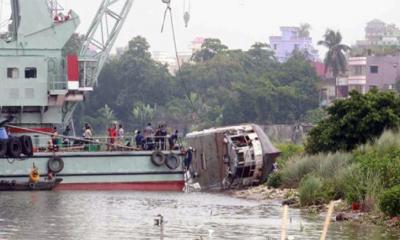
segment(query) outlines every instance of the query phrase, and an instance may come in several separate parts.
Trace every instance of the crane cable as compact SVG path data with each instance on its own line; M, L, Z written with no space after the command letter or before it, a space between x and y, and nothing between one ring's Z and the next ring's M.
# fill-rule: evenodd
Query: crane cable
M178 52L177 45L175 30L173 20L172 9L170 5L170 1L167 2L164 2L168 5L167 6L164 12L164 15L162 24L161 33L164 31L164 28L167 15L169 12L173 39L175 55L177 63L178 68L178 72L177 77L181 80L185 93L187 99L192 109L192 113L196 115L197 116L198 115L196 109L192 100L190 97L188 89L184 80L181 75L181 65L179 60L179 56Z

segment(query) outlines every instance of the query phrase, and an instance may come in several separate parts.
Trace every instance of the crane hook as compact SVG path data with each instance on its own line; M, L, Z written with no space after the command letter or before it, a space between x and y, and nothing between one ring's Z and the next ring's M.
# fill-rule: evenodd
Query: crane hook
M184 20L186 29L188 26L188 24L190 20L190 13L186 11L184 14Z

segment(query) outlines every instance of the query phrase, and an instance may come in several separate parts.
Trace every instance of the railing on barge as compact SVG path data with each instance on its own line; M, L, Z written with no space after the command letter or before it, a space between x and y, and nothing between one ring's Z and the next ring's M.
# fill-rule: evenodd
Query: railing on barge
M179 150L182 145L182 139L178 138L171 147L170 143L170 136L160 137L152 137L145 139L142 143L138 144L135 140L135 136L127 136L121 139L117 137L113 139L109 137L94 137L89 139L63 136L54 139L47 137L43 137L33 136L33 144L36 152L51 152L55 151L64 152L69 152L84 151L88 152L109 151L150 151L159 150L163 151L168 150ZM48 144L39 144L44 142Z

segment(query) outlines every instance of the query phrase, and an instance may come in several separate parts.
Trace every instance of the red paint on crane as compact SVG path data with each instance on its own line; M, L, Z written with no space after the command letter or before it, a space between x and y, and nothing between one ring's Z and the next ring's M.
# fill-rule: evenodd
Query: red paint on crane
M67 67L68 81L78 81L79 79L79 72L78 61L78 57L75 55L67 55Z

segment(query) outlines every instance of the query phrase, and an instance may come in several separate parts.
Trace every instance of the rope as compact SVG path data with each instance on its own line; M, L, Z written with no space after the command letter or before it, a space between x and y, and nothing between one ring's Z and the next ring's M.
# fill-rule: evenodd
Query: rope
M180 64L178 51L176 37L174 25L173 20L172 9L169 2L168 2L165 10L164 13L161 31L161 34L164 30L165 23L168 12L169 12L172 31L173 40L174 46L175 55L177 63L178 68L178 72L177 77L181 80L185 93L185 95L192 109L192 113L198 115L193 102L191 98L190 97L188 89L184 80L181 76L181 64Z

